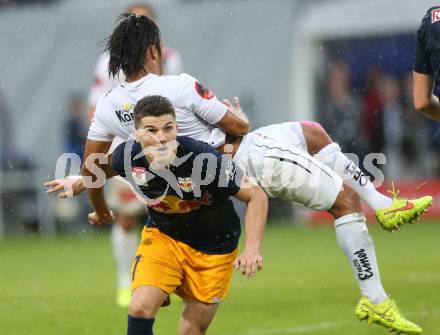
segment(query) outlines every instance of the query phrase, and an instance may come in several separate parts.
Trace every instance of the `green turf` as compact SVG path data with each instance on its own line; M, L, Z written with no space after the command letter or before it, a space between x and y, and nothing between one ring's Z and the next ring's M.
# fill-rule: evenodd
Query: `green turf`
M329 227L309 228L287 225L273 225L268 228L264 243L264 270L251 280L244 279L238 272L234 275L230 296L222 305L210 329L209 334L277 335L288 334L342 335L387 334L382 328L361 323L354 318L354 307L359 297L359 293L348 264L336 244L333 229ZM125 334L126 311L114 306L115 278L108 234L95 232L51 238L33 237L12 238L0 241L0 334L64 334ZM399 234L390 234L375 226L370 228L375 240L385 288L395 298L407 317L421 325L425 330L425 334L440 334L440 256L439 249L440 223L425 223L420 225L404 227ZM176 296L171 306L160 310L155 326L156 334L176 334L179 312L182 305Z

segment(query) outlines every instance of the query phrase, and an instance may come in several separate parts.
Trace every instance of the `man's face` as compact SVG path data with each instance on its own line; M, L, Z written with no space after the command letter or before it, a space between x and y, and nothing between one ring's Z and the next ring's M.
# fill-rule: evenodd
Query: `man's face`
M177 146L176 137L177 139L177 127L175 118L170 114L166 114L159 117L151 116L144 117L136 124L136 139L141 145L148 161L153 168L162 168L168 166L175 158Z

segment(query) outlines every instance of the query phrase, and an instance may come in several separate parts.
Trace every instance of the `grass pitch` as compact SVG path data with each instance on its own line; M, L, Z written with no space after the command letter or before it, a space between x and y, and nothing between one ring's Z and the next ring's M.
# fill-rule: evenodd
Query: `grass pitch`
M234 276L229 298L223 303L208 333L214 335L280 335L284 334L345 335L387 334L387 330L375 325L367 326L366 322L359 322L354 315L354 307L360 295L347 261L337 246L333 227L304 227L289 225L269 224L264 241L264 269L253 280L247 280L237 272ZM0 334L16 335L27 334L56 335L101 334L125 334L126 310L119 308L115 305L115 276L108 231L103 231L50 238L38 237L15 237L0 241ZM374 238L383 282L387 291L398 303L408 318L423 327L425 334L440 334L440 256L439 247L440 223L427 222L414 226L404 226L399 234L391 234L383 231L376 225L371 225L370 230ZM155 334L176 334L181 303L178 297L174 297L172 305L161 309L156 319Z

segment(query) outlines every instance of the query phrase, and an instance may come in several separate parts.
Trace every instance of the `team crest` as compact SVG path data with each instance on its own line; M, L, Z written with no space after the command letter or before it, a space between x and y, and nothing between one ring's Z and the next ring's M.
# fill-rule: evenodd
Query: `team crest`
M196 81L195 84L195 88L200 97L204 99L209 100L215 96L213 92L207 88L206 88L200 83Z
M132 176L134 180L137 185L143 185L147 183L146 174L146 168L142 167L133 167L132 172Z
M438 21L440 21L440 9L434 9L436 10L432 10L431 15L431 22L434 23Z
M182 178L183 177L178 177L178 184L181 189L185 192L188 193L188 192L192 192L192 182L190 177L186 177Z
M123 106L123 108L125 112L129 112L134 106L133 104L129 103L125 103Z

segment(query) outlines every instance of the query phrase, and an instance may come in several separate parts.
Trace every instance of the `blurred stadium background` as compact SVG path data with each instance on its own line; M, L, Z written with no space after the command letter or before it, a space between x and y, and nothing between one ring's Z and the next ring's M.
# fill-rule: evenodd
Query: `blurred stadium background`
M425 12L436 1L388 0L351 1L347 0L231 1L164 0L150 2L155 8L165 44L177 49L183 58L183 69L214 90L218 98L239 96L244 110L249 114L254 128L271 123L310 119L320 121L346 152L356 153L361 159L370 152L384 152L388 163L380 166L388 182L392 180L408 195L440 193L440 124L417 115L412 106L411 78L415 32ZM57 159L63 153L81 149L87 131L86 110L88 91L93 82L93 71L97 57L103 50L102 41L110 34L117 15L136 0L99 0L17 1L0 0L0 163L0 333L9 334L89 334L121 334L124 328L125 312L112 304L114 277L107 229L91 229L85 220L89 209L85 196L61 201L46 195L42 182L54 178ZM332 227L298 224L328 222L327 216L301 211L281 202L271 202L271 215L264 253L266 264L264 272L251 283L235 275L230 299L222 307L210 334L378 334L386 331L357 324L352 312L358 295L345 260L335 244ZM403 309L430 334L440 334L440 299L437 293L440 282L438 244L440 205L435 197L429 223L404 228L399 235L390 235L372 226L386 288L399 298ZM174 333L180 303L176 302L159 314L158 334Z

